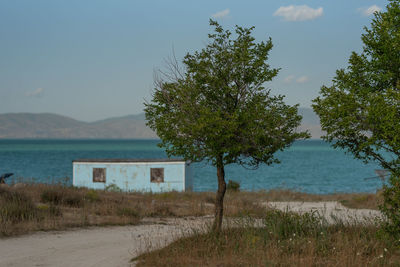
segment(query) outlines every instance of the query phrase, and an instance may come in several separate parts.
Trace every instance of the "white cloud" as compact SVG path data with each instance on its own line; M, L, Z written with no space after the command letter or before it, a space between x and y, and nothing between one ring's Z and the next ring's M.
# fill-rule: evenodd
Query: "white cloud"
M314 9L306 5L297 6L291 5L289 6L282 6L277 10L275 11L274 16L279 16L283 17L285 21L301 21L312 20L317 18L323 15L323 8L321 7Z
M369 7L359 8L358 11L365 16L369 16L374 14L376 12L380 12L382 10L379 6L375 5L373 5Z
M39 97L43 95L44 91L44 89L42 88L38 88L34 90L26 93L25 95L28 97Z
M230 12L230 10L229 9L225 9L225 10L220 11L212 15L213 18L215 19L220 18L224 18L228 16Z
M309 81L309 78L306 76L302 76L296 79L297 84L298 83L305 83Z
M295 76L294 75L290 75L286 77L283 81L285 83L290 83L294 80Z

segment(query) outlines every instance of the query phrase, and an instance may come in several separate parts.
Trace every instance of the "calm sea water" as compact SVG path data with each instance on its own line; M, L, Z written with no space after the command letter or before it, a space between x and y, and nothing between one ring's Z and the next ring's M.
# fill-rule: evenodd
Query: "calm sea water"
M380 168L375 164L366 165L346 154L341 150L335 150L326 143L318 140L309 140L295 142L290 148L277 154L282 163L270 166L261 166L256 170L248 170L238 165L230 165L226 167L226 178L237 181L241 184L241 190L264 190L280 188L287 188L305 192L322 194L338 192L374 192L382 186L382 182L378 179L363 179L377 175L373 171ZM31 180L42 183L64 182L66 177L72 177L72 160L84 158L162 158L166 157L164 151L156 146L159 141L153 140L0 140L0 174L10 172L16 174L8 182L13 183L23 180ZM193 167L194 175L194 191L213 191L217 188L215 168L204 163L194 163Z

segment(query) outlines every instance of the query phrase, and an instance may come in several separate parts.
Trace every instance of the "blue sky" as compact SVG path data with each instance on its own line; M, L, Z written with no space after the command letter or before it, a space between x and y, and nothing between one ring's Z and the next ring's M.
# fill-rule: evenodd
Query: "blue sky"
M207 35L211 30L208 24L209 18L213 17L222 24L224 28L231 29L236 25L248 27L255 26L254 35L258 41L266 40L271 36L274 46L270 54L269 65L282 69L277 77L265 86L272 89L273 94L285 94L286 103L309 107L312 99L317 96L321 85L330 85L336 69L345 67L351 51L361 51L362 43L360 39L364 26L369 26L373 17L372 12L380 8L385 9L387 1L377 0L293 1L207 1L147 1L119 0L111 1L67 0L0 0L0 113L17 112L50 112L69 116L81 120L88 121L143 112L143 99L150 99L154 69L163 67L163 61L174 51L179 60L187 53L202 49L207 42Z

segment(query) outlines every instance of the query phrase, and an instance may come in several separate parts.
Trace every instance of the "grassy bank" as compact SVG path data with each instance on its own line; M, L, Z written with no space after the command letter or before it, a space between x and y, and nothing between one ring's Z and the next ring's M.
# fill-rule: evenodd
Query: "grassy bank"
M144 217L174 217L213 215L215 194L210 192L197 193L193 192L171 192L158 194L146 193L132 193L110 192L116 189L111 187L109 191L93 190L55 185L31 184L25 185L21 184L12 187L0 186L0 236L9 236L28 233L39 230L59 230L74 227L138 224ZM341 201L344 205L354 208L369 208L376 209L380 200L380 196L376 194L347 194L315 195L285 190L273 190L264 192L228 192L225 201L225 214L232 217L248 215L259 218L264 216L267 210L261 203L267 201Z
M300 215L288 212L270 210L265 214L260 227L253 227L250 218L244 219L245 222L230 228L229 227L219 234L213 232L203 233L195 232L191 235L177 240L168 246L158 250L146 253L132 260L136 262L138 266L400 266L400 254L395 240L379 238L379 226L372 224L343 224L330 225L322 221L314 214L306 214Z

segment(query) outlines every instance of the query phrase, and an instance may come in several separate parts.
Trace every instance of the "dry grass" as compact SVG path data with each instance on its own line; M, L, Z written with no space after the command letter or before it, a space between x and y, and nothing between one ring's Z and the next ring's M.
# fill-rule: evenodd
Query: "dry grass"
M240 192L243 198L247 195L251 195L248 197L255 199L260 199L264 201L300 201L307 202L330 201L338 201L345 206L349 208L362 209L371 209L378 210L379 205L383 202L383 198L380 191L375 194L371 193L342 193L326 194L322 195L305 193L289 190L268 190L270 191L248 192Z
M398 266L400 261L400 252L393 241L378 239L378 227L373 225L348 225L344 224L332 225L321 223L320 219L311 213L301 215L276 211L268 211L264 217L262 227L253 227L248 224L233 228L227 228L220 235L213 232L203 233L198 233L179 239L166 247L155 251L146 253L134 259L139 266Z
M149 193L130 193L112 192L69 187L58 185L32 184L20 185L12 187L0 187L0 237L22 234L39 230L57 230L75 227L81 227L99 225L116 225L137 224L145 217L179 217L212 215L214 210L215 193L207 192L196 193L192 192L168 192L155 194ZM322 201L337 200L350 207L361 208L377 208L381 196L373 194L349 194L315 195L283 190L273 190L262 192L227 192L225 200L225 216L251 216L260 218L265 215L266 209L259 203L267 201Z

